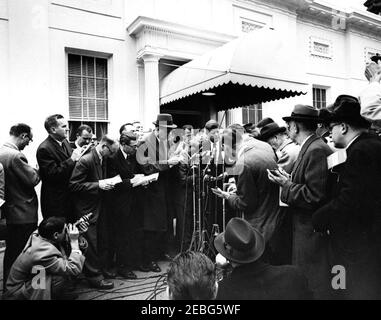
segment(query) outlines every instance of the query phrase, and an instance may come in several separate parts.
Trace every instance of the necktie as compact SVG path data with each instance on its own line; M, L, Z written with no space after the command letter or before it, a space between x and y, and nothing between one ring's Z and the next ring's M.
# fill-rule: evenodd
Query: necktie
M62 142L62 147L63 151L65 154L65 155L69 156L68 151L66 147L64 142Z

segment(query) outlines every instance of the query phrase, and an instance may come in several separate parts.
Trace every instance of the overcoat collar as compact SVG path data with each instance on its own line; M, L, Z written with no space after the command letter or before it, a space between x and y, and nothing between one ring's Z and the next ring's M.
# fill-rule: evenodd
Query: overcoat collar
M299 155L295 164L292 173L292 175L293 177L298 168L304 155L311 144L315 141L321 139L315 134L311 135L304 144L300 151Z

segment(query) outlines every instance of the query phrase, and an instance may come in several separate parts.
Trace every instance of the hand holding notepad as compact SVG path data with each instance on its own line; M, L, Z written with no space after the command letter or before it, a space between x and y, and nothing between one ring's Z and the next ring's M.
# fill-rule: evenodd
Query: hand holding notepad
M133 187L135 187L147 185L150 183L157 181L159 177L159 173L156 173L148 176L140 175L134 175L136 176L132 179L131 180Z

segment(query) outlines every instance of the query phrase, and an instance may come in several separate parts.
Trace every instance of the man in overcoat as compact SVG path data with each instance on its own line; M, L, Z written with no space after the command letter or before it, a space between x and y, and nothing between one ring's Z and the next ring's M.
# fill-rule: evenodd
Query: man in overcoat
M349 100L348 96L344 99L338 99L334 105L329 120L329 126L335 147L344 151L346 156L340 161L335 164L332 170L337 173L335 195L331 201L316 211L313 216L313 224L316 230L323 232L329 232L332 252L331 266L342 266L345 270L345 290L336 290L336 297L344 299L380 299L380 273L381 203L379 188L381 184L381 141L378 137L368 133L370 123L360 115L360 105L356 98Z
M168 134L170 130L177 128L173 121L172 116L168 114L159 114L156 121L154 122L155 130L146 137L144 141L139 147L137 151L137 158L138 162L142 167L144 174L149 175L159 173L158 181L150 183L143 193L144 200L142 204L143 206L144 250L145 267L142 270L147 271L161 272L161 270L157 263L158 258L165 253L165 237L173 216L171 200L171 196L169 193L169 179L171 168L179 163L180 159L175 157L175 158L168 159L169 149Z
M115 186L115 189L108 193L107 199L108 207L111 211L111 220L113 237L113 241L116 258L117 272L123 277L129 279L136 279L137 277L133 271L140 267L142 263L141 251L143 238L142 233L142 215L140 209L143 199L138 199L139 193L143 192L142 187L133 187L135 174L139 173L140 169L136 160L137 136L131 132L121 134L119 141L121 147L113 156L108 159L108 177L111 178L120 175L123 182Z
M268 180L267 175L267 169L276 169L275 155L271 147L266 143L253 138L249 142L243 143L244 128L239 125L231 125L227 130L226 128L223 135L224 147L225 153L227 157L236 159L236 163L232 169L227 171L231 174L237 176L237 190L236 194L231 194L225 191L213 189L215 194L220 197L226 199L228 205L235 210L242 213L242 217L250 223L254 227L261 232L268 244L271 240L277 228L279 216L279 188Z
M326 235L314 231L312 223L312 214L329 200L331 192L331 182L326 158L333 153L327 144L315 134L317 128L318 116L318 110L306 105L296 105L290 117L283 118L287 125L290 138L301 147L300 152L290 176L283 171L269 172L269 179L281 186L281 201L288 205L286 213L292 215L293 223L293 234L292 263L302 268L309 282L309 286L317 299L326 298L330 283L328 279L330 272L328 262L328 244Z

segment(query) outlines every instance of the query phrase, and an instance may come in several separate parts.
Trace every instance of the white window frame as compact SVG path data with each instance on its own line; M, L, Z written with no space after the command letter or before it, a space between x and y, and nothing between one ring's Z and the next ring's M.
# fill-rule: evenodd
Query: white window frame
M113 55L109 53L98 52L94 51L65 47L66 69L66 92L67 102L68 118L68 122L87 123L94 123L94 127L96 128L96 123L102 123L106 124L107 132L110 124L109 118L110 120L110 108L111 94L110 87L112 86L111 67L111 63ZM81 119L76 119L70 118L69 89L69 54L81 56L87 56L93 58L99 58L107 60L107 74L108 88L107 93L108 91L107 100L108 104L107 109L107 119L103 120ZM98 133L94 132L96 134Z
M313 85L312 90L312 103L314 107L317 107L314 102L314 91L315 89L320 90L324 90L325 92L325 106L322 105L320 108L316 108L319 109L326 108L328 106L329 96L329 87L325 86L315 85Z

